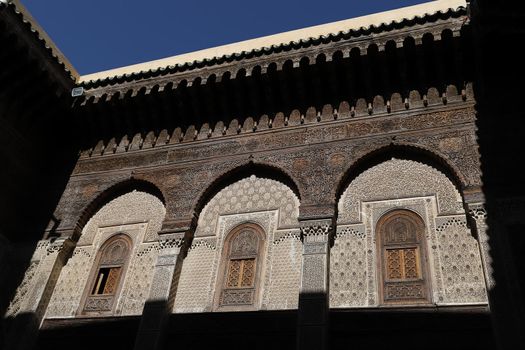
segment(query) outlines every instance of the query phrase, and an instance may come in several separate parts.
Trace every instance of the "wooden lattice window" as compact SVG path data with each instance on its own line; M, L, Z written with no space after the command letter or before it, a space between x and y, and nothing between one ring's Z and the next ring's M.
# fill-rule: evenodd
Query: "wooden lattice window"
M222 279L219 281L220 285L220 289L218 297L218 307L240 308L253 307L256 303L258 288L258 279L260 272L260 255L264 239L264 234L262 230L258 225L252 224L244 224L235 228L227 237L225 242Z
M83 310L84 313L107 313L112 311L123 279L123 274L128 260L131 247L131 242L127 235L122 234L114 236L104 243L99 251L96 261L96 265L86 291L85 300Z
M379 264L380 268L380 281L382 301L386 304L397 304L428 303L430 298L425 246L424 242L425 236L425 226L423 220L416 214L407 210L395 210L383 216L377 224L377 232L378 252L380 252Z

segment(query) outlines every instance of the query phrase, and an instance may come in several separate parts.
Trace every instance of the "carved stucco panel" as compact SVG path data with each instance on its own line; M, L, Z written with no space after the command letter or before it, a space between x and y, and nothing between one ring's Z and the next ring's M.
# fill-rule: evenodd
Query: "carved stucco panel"
M81 298L90 272L94 261L94 256L93 247L89 246L75 248L72 256L62 270L46 312L46 318L63 317L73 317L78 310Z
M157 252L155 246L157 242L148 242L157 237L165 214L165 209L161 201L156 197L144 192L134 191L123 195L111 201L101 208L87 223L72 256L63 268L57 283L47 310L46 317L50 318L63 317L73 317L78 313L81 301L98 251L104 242L113 235L119 233L125 233L133 240L133 247L131 251L128 266L123 276L121 293L117 297L115 314L134 315L141 314L143 306L148 294L151 282L154 264Z
M334 308L341 307L362 307L368 305L367 291L368 283L368 274L367 270L368 258L365 229L364 225L353 225L351 226L341 226L337 228L334 244L330 251L330 307Z
M150 194L139 191L133 191L116 198L108 203L102 208L88 221L83 230L78 242L78 246L94 244L95 236L99 227L108 226L115 226L132 223L140 223L138 222L150 223L143 239L147 243L158 239L158 233L160 229L166 213L164 206L160 199Z
M133 259L133 263L129 268L127 273L128 279L127 288L122 293L122 315L135 315L142 314L143 308L151 288L151 284L153 279L154 267L157 257L159 248L158 243L142 244L137 250Z
M35 278L38 274L47 252L50 242L43 240L38 242L23 279L16 291L15 295L7 309L6 316L15 316L17 313L26 311L29 302L28 298L32 289L34 289Z
M325 275L328 267L326 257L322 254L312 254L308 255L303 255L303 263L301 293L309 294L310 293L314 294L319 293L326 293L326 279Z
M442 303L487 303L487 297L483 270L478 243L471 233L467 226L465 215L442 218L436 218L436 232L441 263L441 269L443 274L444 290L445 297Z
M213 270L212 266L216 252L215 246L211 244L201 243L201 239L195 239L191 246L183 263L176 296L175 299L174 312L179 313L201 312L210 311L209 299L209 295L214 292L210 289L210 282L213 276Z
M194 241L183 263L177 294L175 301L174 312L200 312L212 310L214 293L218 277L218 271L225 237L235 226L248 222L255 223L261 226L266 234L262 262L260 308L276 308L275 295L287 295L278 302L289 307L296 307L298 291L293 296L289 289L300 278L296 276L297 258L284 255L279 244L271 243L282 239L284 245L293 240L293 235L288 236L281 231L276 231L280 226L289 227L297 227L299 200L292 190L275 180L251 176L226 187L217 193L205 206L199 218ZM281 259L290 259L285 271L279 271L287 276L280 282L273 279L272 268L275 264L283 264ZM296 249L294 242L290 248Z
M353 262L349 262L349 271L339 271L341 261L344 261L346 252L341 249L340 244L349 243L352 250L356 240L354 235L354 243L348 241L351 236L341 234L349 222L363 222L366 263L367 306L375 306L378 302L377 253L376 249L375 228L381 216L393 209L408 209L421 216L426 226L426 246L432 293L432 302L436 304L471 304L486 303L486 293L484 286L478 243L473 237L465 222L465 214L459 193L451 181L442 173L431 167L414 161L396 159L392 159L366 170L353 181L344 192L338 204L339 211L338 226L335 242L331 255L331 276L336 279L330 281L331 307L365 306L366 303L358 302L345 294L341 286L351 286L355 281L345 278L352 269Z
M445 175L430 166L410 160L393 159L372 167L356 177L343 193L338 205L339 215L338 220L339 224L362 222L360 203L364 201L374 201L386 199L403 198L436 195L440 213L460 213L463 209L460 194Z
M215 234L219 215L225 215L260 211L275 210L279 211L278 227L286 227L296 225L299 211L299 200L295 194L285 185L275 180L250 176L224 188L211 199L205 206L199 218L195 236L210 236Z
M269 265L269 281L266 285L267 292L264 301L263 307L270 310L287 309L295 309L298 305L301 272L302 254L302 245L299 235L299 230L292 230L283 232L275 232L273 242L271 243L272 251L272 258Z

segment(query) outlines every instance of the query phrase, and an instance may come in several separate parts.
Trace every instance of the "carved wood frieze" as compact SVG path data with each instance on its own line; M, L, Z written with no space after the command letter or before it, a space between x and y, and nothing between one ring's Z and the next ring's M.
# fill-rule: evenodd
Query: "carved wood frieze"
M317 215L331 216L334 212L337 187L349 167L359 159L378 149L392 145L409 145L438 155L451 165L465 186L475 186L480 184L479 156L476 145L474 119L474 110L471 106L425 113L391 115L387 117L352 119L340 119L328 123L293 127L289 130L279 129L246 135L237 135L221 140L205 140L193 143L139 151L118 155L80 160L56 212L56 216L62 219L60 229L74 226L80 214L92 199L106 189L132 176L155 184L169 197L166 204L167 215L173 222L166 222L166 228L173 226L175 230L189 228L194 217L198 200L212 183L231 170L253 163L268 164L289 174L301 194L301 217L311 218Z

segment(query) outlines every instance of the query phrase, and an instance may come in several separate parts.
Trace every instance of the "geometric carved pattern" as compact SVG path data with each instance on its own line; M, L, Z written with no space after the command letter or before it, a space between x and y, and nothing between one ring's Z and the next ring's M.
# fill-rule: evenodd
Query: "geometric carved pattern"
M120 231L125 231L133 239L138 254L131 255L125 273L126 278L120 278L117 292L120 297L114 301L113 310L118 302L116 313L123 315L140 315L149 292L153 275L153 271L158 252L150 247L157 247L158 236L166 210L161 200L155 196L141 191L133 191L124 194L106 203L96 214L92 216L84 227L81 236L72 256L63 268L47 309L45 318L59 318L75 316L84 311L85 301L90 290L84 293L91 286L90 282L96 272L99 247L111 236Z
M401 265L402 257L401 259L402 250L394 249L386 250L387 254L386 261L387 259L387 279L391 280L392 279L403 279L402 267Z
M298 231L293 231L283 236L276 241L274 241L271 247L271 260L267 260L271 267L270 280L265 291L269 294L265 305L267 309L278 310L297 308L299 294L302 259L302 244L300 240Z
M379 220L377 229L378 235L379 250L382 255L381 263L382 271L383 302L423 302L427 300L428 296L425 270L421 268L422 255L424 251L424 244L420 243L424 236L424 224L417 214L407 210L396 210L386 214Z
M128 247L127 242L121 239L115 239L108 244L104 249L99 263L102 265L122 265L125 261L127 257L128 253Z
M421 278L418 259L419 255L417 248L408 248L404 249L386 249L386 256L387 280L401 279L403 280L412 279L417 279Z
M253 285L255 273L255 259L238 259L234 260L230 260L227 278L226 287L229 288L233 288L252 287Z
M246 229L241 232L237 234L231 245L230 257L237 257L252 256L257 255L258 243L258 238L256 233L248 229Z
M390 284L386 285L385 290L384 297L385 301L395 301L404 300L425 299L424 285L420 283L404 283L402 284Z
M249 305L253 304L254 294L254 289L244 289L238 290L232 289L234 290L223 290L221 294L220 305L226 305L230 306L239 305Z
M436 196L439 212L450 214L463 212L461 197L459 193L447 176L431 166L410 160L398 159L391 159L374 166L363 172L352 181L344 192L338 204L338 224L357 223L362 221L360 207L361 202L377 201L394 198L422 197L427 196Z
M225 187L216 194L204 207L199 216L194 242L183 264L174 307L175 313L204 312L217 309L221 311L221 292L226 286L229 248L227 234L243 223L249 222L260 226L265 233L259 238L261 248L265 247L264 236L273 242L266 246L264 258L256 259L255 268L254 285L257 289L253 295L254 305L241 307L228 307L232 309L251 309L260 304L269 310L297 308L301 270L302 244L299 239L298 224L299 200L290 188L277 181L256 176L250 176ZM264 267L264 279L258 279L262 274ZM204 239L211 244L202 244Z
M478 243L467 226L465 216L463 215L449 218L444 222L440 224L436 227L437 241L437 248L440 260L441 267L440 271L443 277L445 297L448 303L478 303L487 301L487 296Z
M26 295L30 290L31 286L39 265L39 261L31 261L30 265L26 271L22 282L19 286L13 299L8 309L6 316L13 316L19 312Z
M346 226L338 229L333 247L330 250L330 294L330 307L361 307L367 305L368 280L367 267L367 257L372 254L367 253L364 226Z
M113 303L114 297L115 296L90 296L86 301L85 305L84 310L90 312L107 311L111 311Z
M400 251L403 253L404 262L403 266L404 270L404 279L416 279L421 277L419 266L419 260L418 262L419 254L417 248L410 249L404 249Z
M117 268L112 268L109 270L109 274L106 281L102 294L113 294L115 293L117 288L120 275L122 268L120 267L115 267Z
M240 279L243 260L230 260L229 265L227 280L226 287L230 288L231 287L239 287L239 279Z
M416 234L417 230L413 222L407 220L403 217L396 217L391 220L388 226L385 227L385 231L384 244L389 245L409 243L416 243L417 239Z
M232 215L242 213L258 212L279 209L279 220L278 227L287 226L296 226L299 212L299 199L289 187L284 184L272 179L262 178L253 175L236 182L224 188L215 195L204 207L199 218L195 236L213 236L216 232L216 226L219 216Z

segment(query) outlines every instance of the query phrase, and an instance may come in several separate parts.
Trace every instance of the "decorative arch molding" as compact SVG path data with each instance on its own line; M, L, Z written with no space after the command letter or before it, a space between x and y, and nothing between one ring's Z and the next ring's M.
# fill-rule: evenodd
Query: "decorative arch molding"
M254 175L258 177L265 178L277 181L285 185L291 189L300 201L302 197L301 194L302 192L293 177L286 171L278 167L262 163L255 163L251 161L246 164L232 169L221 174L203 191L201 193L193 206L193 212L195 217L198 218L206 204L217 194L223 189L230 185L243 179Z
M336 210L341 197L346 189L351 183L356 178L365 171L377 165L394 158L396 159L411 160L430 166L442 173L450 180L460 194L463 201L464 199L463 190L467 187L467 183L466 179L456 166L449 161L444 155L420 145L405 143L403 144L398 143L394 144L389 144L378 148L370 152L363 153L344 173L338 180L335 195Z
M156 197L166 206L166 198L163 192L154 183L140 179L131 178L113 185L107 188L97 195L85 208L80 215L77 221L73 235L72 240L76 242L79 239L83 229L90 219L93 216L105 205L118 197L135 190L145 192Z

